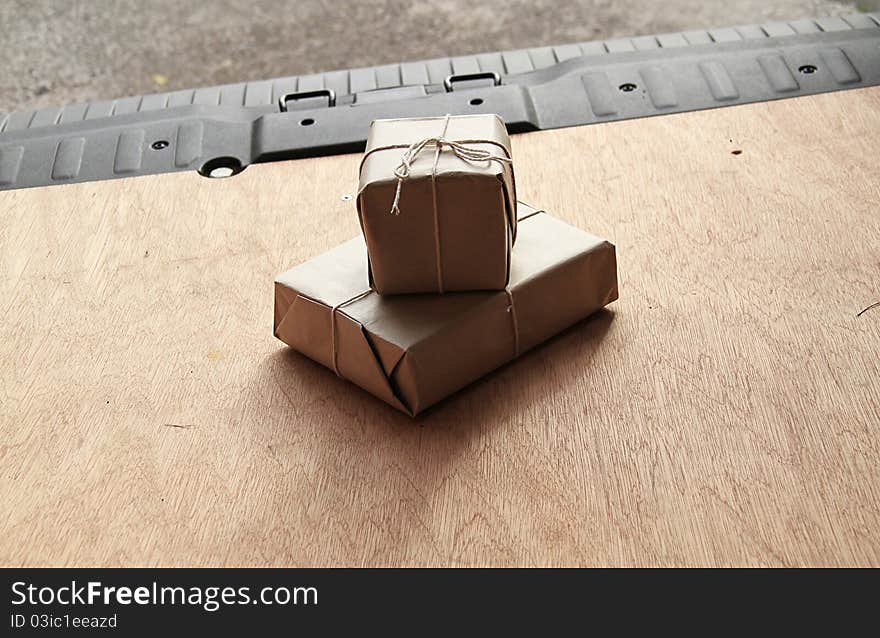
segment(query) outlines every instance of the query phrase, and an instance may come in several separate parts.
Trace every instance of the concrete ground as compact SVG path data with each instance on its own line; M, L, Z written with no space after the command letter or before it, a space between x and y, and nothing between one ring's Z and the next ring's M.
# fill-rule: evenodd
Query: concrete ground
M0 112L128 95L418 59L625 36L846 13L870 7L874 0L564 0L361 0L352 2L260 0L218 0L203 3L172 0L0 0L0 60Z

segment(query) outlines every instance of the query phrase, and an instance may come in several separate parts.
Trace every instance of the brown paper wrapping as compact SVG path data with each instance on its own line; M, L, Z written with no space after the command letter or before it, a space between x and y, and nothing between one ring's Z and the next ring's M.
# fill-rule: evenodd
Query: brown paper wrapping
M468 162L459 158L446 147L438 155L434 146L427 146L414 160L410 176L401 183L400 214L390 213L398 181L394 172L408 146L425 138L442 136L448 140L466 143L467 148L486 150L494 155L511 158L510 141L503 121L497 115L473 115L433 118L420 118L373 121L361 167L357 204L360 222L368 249L370 286L381 294L503 289L508 281L510 264L509 255L516 236L516 201L513 168L509 162Z
M278 276L275 282L275 337L400 410L414 415L618 298L615 246L521 203L519 207L520 235L513 252L510 282L506 290L427 295L381 296L368 288L365 244L359 236Z

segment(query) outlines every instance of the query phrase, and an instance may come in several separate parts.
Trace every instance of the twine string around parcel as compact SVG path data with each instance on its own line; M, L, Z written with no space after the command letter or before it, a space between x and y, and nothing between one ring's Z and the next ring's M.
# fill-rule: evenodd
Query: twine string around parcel
M331 339L332 369L338 377L343 378L338 367L338 351L337 340L336 317L338 311L345 306L361 299L373 292L370 288L336 304L331 309L330 315L331 321Z

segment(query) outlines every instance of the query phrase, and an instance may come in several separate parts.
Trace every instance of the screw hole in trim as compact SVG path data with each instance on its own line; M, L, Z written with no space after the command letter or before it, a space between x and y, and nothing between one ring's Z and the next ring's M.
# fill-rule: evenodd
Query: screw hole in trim
M483 104L483 99L481 98L474 98L470 100L469 104L473 106L478 106Z
M300 125L303 126L309 126L314 124L315 120L312 118L305 118L300 121Z
M619 91L627 93L635 91L637 89L637 85L633 83L625 83L619 86Z
M816 73L818 69L816 66L809 64L799 66L798 71L803 74L808 75Z
M234 157L219 157L207 161L198 171L202 176L212 178L224 178L234 176L241 172L244 168L239 160Z
M169 142L166 140L157 140L150 145L153 150L161 150L166 148L169 146Z

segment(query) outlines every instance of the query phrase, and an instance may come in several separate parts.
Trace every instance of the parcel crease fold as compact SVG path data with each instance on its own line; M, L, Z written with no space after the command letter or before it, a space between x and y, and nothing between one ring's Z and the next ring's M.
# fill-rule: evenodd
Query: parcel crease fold
M328 368L333 369L334 346L340 376L362 387L371 393L404 412L411 413L406 401L398 395L391 383L378 353L371 342L362 324L339 309L335 311L325 304L295 291L290 295L276 296L276 316L282 316L275 329L275 336L308 357ZM332 321L336 321L336 343L332 344ZM286 310L282 305L289 300Z

